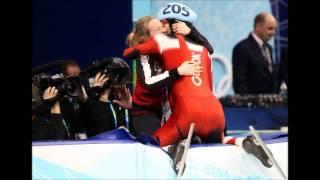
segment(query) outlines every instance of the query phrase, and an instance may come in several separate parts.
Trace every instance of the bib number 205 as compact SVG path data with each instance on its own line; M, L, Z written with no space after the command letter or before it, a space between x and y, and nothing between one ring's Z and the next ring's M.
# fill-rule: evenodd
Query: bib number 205
M180 14L187 17L190 15L189 9L188 8L183 6L182 8L180 5L176 4L169 4L164 8L163 12L164 16L166 14L168 14L172 12L176 14Z

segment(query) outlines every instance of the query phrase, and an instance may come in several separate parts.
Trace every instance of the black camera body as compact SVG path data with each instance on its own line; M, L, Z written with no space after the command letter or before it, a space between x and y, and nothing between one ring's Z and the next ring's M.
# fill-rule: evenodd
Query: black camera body
M88 91L86 87L87 95L93 98L98 98L101 92L102 92L106 89L113 89L113 87L116 87L120 85L127 85L131 83L132 83L132 79L131 72L129 65L122 59L117 57L108 57L110 58L106 58L99 60L94 61L87 65L81 76L87 75L85 76L87 77L90 87ZM93 87L93 81L95 77L98 73L104 74L108 79L102 86L98 87ZM109 96L109 100L118 99L120 99L116 96L115 96L111 93Z
M56 74L52 76L45 73L40 73L42 74L35 75L33 78L33 84L38 88L38 92L41 97L42 97L45 90L49 87L55 86L58 91L58 96L62 96L66 95L70 97L75 97L79 96L81 88L81 84L80 77L70 77L65 79L62 74Z
M85 74L88 79L89 85L90 87L88 91L86 87L88 96L92 97L93 98L98 98L100 93L104 91L106 89L111 89L114 87L121 85L127 85L131 83L132 82L132 78L130 68L128 64L122 59L117 57L111 57L109 58L105 58L100 60L94 61L87 65L86 69L81 73L83 77ZM104 74L108 79L102 86L98 87L93 87L93 80L98 73ZM117 97L112 97L114 96L110 94L109 100L110 99L117 99Z
M120 58L116 57L112 57L110 58L105 58L101 60L90 63L84 71L84 73L87 73L89 78L93 78L95 77L97 73L106 74L104 75L110 79L103 85L103 89L118 85L130 84L132 80L130 68L128 64L123 60Z
M43 100L43 95L45 90L49 87L55 86L58 91L58 96L51 101L54 101L58 98L67 96L68 97L78 97L82 91L82 85L87 92L88 96L94 97L98 97L101 92L107 88L111 88L118 85L126 85L131 83L131 73L129 65L125 61L120 58L116 57L111 57L109 58L105 58L101 60L92 62L81 72L79 76L73 77L65 78L62 73L53 75L50 75L44 72L56 67L61 66L61 62L59 61L37 67L33 69L32 86L32 101L33 105L41 104ZM103 74L110 79L101 87L93 87L90 84L90 80L92 81L98 72ZM114 97L115 99L118 97Z
M65 79L62 73L53 75L49 75L47 72L51 70L55 70L58 69L60 70L63 63L64 62L60 60L56 60L47 64L41 65L36 67L32 69L32 101L33 105L41 104L43 99L43 94L46 89L51 86L55 86L58 90L58 94L57 98L60 97L67 95L67 96L76 97L79 95L81 88L81 84L78 77L66 78Z

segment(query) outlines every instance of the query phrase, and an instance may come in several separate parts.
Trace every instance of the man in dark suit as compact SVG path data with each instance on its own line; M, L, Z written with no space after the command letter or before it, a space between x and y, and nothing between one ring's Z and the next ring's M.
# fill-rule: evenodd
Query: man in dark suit
M232 58L233 68L233 86L236 94L249 94L272 93L277 93L276 86L275 70L274 65L272 54L272 47L267 43L274 35L277 24L276 20L272 14L266 12L262 12L255 17L254 24L254 30L249 34L248 38L243 40L236 45L233 50Z

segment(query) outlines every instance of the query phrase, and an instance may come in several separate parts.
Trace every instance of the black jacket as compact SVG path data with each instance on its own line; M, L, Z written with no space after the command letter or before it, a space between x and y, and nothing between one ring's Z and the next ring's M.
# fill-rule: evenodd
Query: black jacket
M69 131L70 133L71 139L75 139L75 134L78 133L83 133L86 131L85 122L90 116L87 111L88 106L86 106L86 103L82 103L76 98L65 97L61 99L60 100L60 104L61 112L66 123Z
M191 25L191 29L190 33L186 36L187 39L192 41L196 43L197 44L204 46L208 51L211 54L215 53L214 52L213 48L210 44L208 40L201 34L200 33L193 25Z
M233 76L233 86L236 94L249 94L272 93L277 93L276 89L275 68L273 68L272 74L268 69L268 63L263 57L262 53L258 44L255 40L253 36L250 34L247 39L245 39L240 42L234 47L232 56ZM272 59L272 47L268 44L268 48Z
M67 135L67 132L65 127L63 123L63 119L61 114L50 114L48 119L44 117L37 116L35 115L32 121L32 140L54 140L65 139Z
M125 109L120 107L116 104L112 103L116 116L117 121L116 122L112 111L110 106L110 102L103 102L89 98L88 98L87 102L84 104L84 108L88 111L86 112L89 116L89 118L85 121L87 137L91 137L107 131L112 130L119 127L122 126L126 126L127 128L127 122L125 116ZM131 115L131 111L129 109L128 114L128 124L130 131L132 128ZM117 127L115 125L117 122Z
M61 114L61 120L63 117L65 124L66 134L64 138L65 139L75 139L75 134L78 133L85 133L87 128L86 125L86 121L90 119L91 119L92 114L90 114L90 109L95 107L86 104L91 102L89 102L81 103L76 97L70 98L72 97L61 97L59 99ZM33 110L33 114L43 118L50 119L51 114L50 113L50 105L47 100L42 103ZM45 131L45 129L42 130Z

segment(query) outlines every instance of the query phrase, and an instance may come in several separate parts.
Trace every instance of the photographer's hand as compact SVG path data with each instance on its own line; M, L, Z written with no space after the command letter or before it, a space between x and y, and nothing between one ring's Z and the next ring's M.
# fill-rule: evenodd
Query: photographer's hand
M109 95L111 90L110 89L106 89L100 94L99 101L104 102L108 102L109 98Z
M81 88L82 90L79 95L78 98L80 101L84 103L85 101L86 103L86 101L88 97L88 96L83 86Z
M121 99L119 100L113 100L113 103L115 103L122 107L123 108L127 109L131 109L132 107L132 98L129 90L125 85L121 85L121 87L117 89L117 93L119 98Z
M53 98L58 94L58 90L53 86L54 87L49 87L44 91L43 100L47 100Z
M93 87L102 86L103 86L103 85L109 78L104 76L106 75L104 74L101 75L100 71L99 73L97 73L94 79L93 83Z
M46 100L56 97L58 93L58 91L54 86L52 87L48 87L45 91L43 97L44 100ZM59 114L61 113L60 110L60 105L58 99L51 107L51 113Z

